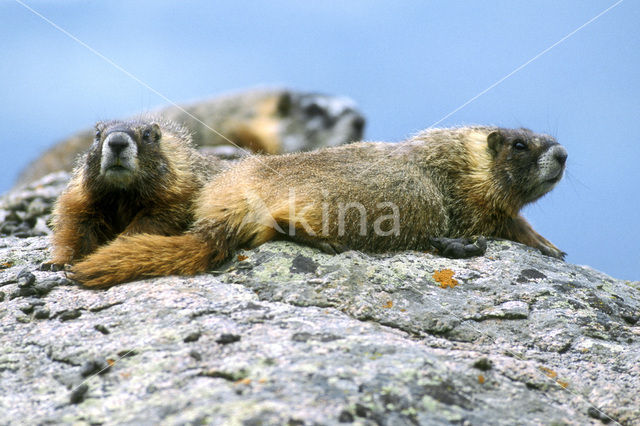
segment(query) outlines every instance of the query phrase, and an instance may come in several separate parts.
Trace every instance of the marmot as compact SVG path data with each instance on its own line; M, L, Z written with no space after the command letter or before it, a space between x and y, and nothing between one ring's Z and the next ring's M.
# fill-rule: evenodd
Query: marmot
M52 216L53 238L53 259L47 264L57 267L77 261L119 235L147 234L176 235L185 232L193 220L192 208L194 199L203 185L213 173L217 173L226 167L226 162L202 157L192 145L189 133L182 127L172 122L149 118L132 121L113 121L96 124L94 142L88 151L78 159L71 181L55 203Z
M259 153L274 154L297 151L306 151L325 146L333 146L361 140L365 120L357 110L354 102L347 98L281 89L253 89L220 96L179 107L173 106L160 109L151 114L180 124L191 132L193 143L207 154L238 157L244 149L238 149L237 146ZM63 170L70 171L77 156L88 149L93 139L93 129L86 129L56 144L27 166L20 174L16 186L31 182L49 173Z
M202 189L195 206L196 223L182 236L166 237L146 234L120 237L73 267L71 276L88 286L104 286L143 277L177 274L189 275L202 272L226 259L236 248L257 246L278 236L283 236L330 251L339 252L351 248L375 253L396 250L428 250L436 246L457 246L455 255L478 254L477 245L460 245L459 239L482 236L510 239L539 249L547 255L563 259L564 253L533 230L519 212L524 205L532 202L551 190L563 176L567 152L553 137L523 129L472 126L457 128L427 130L406 141L395 144L372 142L363 142L311 152L274 156L256 156L245 159L216 177Z

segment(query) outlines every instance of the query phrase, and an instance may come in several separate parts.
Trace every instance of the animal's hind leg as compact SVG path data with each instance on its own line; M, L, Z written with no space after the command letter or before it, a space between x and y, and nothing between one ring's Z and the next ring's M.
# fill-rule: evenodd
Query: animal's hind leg
M296 235L292 236L290 235L286 238L295 242L315 248L319 249L324 252L328 254L339 254L346 251L350 251L350 248L342 243L336 241L332 241L324 238L315 236L315 237L302 233L296 232Z
M468 238L446 238L432 238L429 240L431 245L438 250L439 254L445 257L459 259L483 255L486 252L487 246L486 238L480 237L474 241Z

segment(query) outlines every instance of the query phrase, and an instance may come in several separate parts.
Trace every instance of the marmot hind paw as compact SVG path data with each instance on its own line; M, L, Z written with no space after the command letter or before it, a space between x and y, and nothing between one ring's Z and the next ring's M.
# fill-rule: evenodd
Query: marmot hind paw
M485 237L479 237L474 241L469 238L448 238L443 237L439 238L430 238L430 244L437 250L439 255L450 258L459 259L481 256L486 252L487 246L487 242Z
M322 241L317 243L317 248L318 248L325 253L330 254L334 254L336 255L350 250L347 246L337 243L331 243L327 241Z
M38 269L42 271L47 271L56 272L65 270L65 269L68 264L58 263L51 261L47 261L49 262L43 262Z

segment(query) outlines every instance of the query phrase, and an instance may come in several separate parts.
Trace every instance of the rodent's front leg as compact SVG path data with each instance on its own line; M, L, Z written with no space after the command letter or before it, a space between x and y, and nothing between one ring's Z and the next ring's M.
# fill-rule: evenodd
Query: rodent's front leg
M517 216L511 221L504 237L540 250L543 254L563 260L566 255L566 253L561 250L549 241L536 232L526 220L521 216Z
M53 255L51 260L42 264L41 269L55 271L64 269L65 265L71 264L94 251L100 243L100 237L102 234L95 220L87 220L85 217L74 216L70 217L66 217L64 221L60 221L55 224L55 230L52 238L53 248L52 246Z
M486 252L487 246L486 238L482 237L478 237L475 241L469 238L442 238L430 238L429 242L438 252L441 256L458 259L467 258L478 256L482 256Z
M65 265L70 264L95 250L105 237L104 221L97 217L95 211L90 207L90 203L85 192L77 182L71 181L69 189L62 193L56 203L53 213L52 259L41 266L42 269L58 270L63 269Z

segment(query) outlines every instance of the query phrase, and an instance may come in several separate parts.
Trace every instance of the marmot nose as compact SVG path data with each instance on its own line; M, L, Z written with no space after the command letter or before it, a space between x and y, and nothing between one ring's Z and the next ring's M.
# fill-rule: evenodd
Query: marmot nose
M119 155L129 144L129 141L125 135L121 134L114 134L108 137L108 145L115 155Z
M561 165L565 165L568 155L568 154L565 148L559 145L559 146L554 147L552 152L553 158L555 158Z

